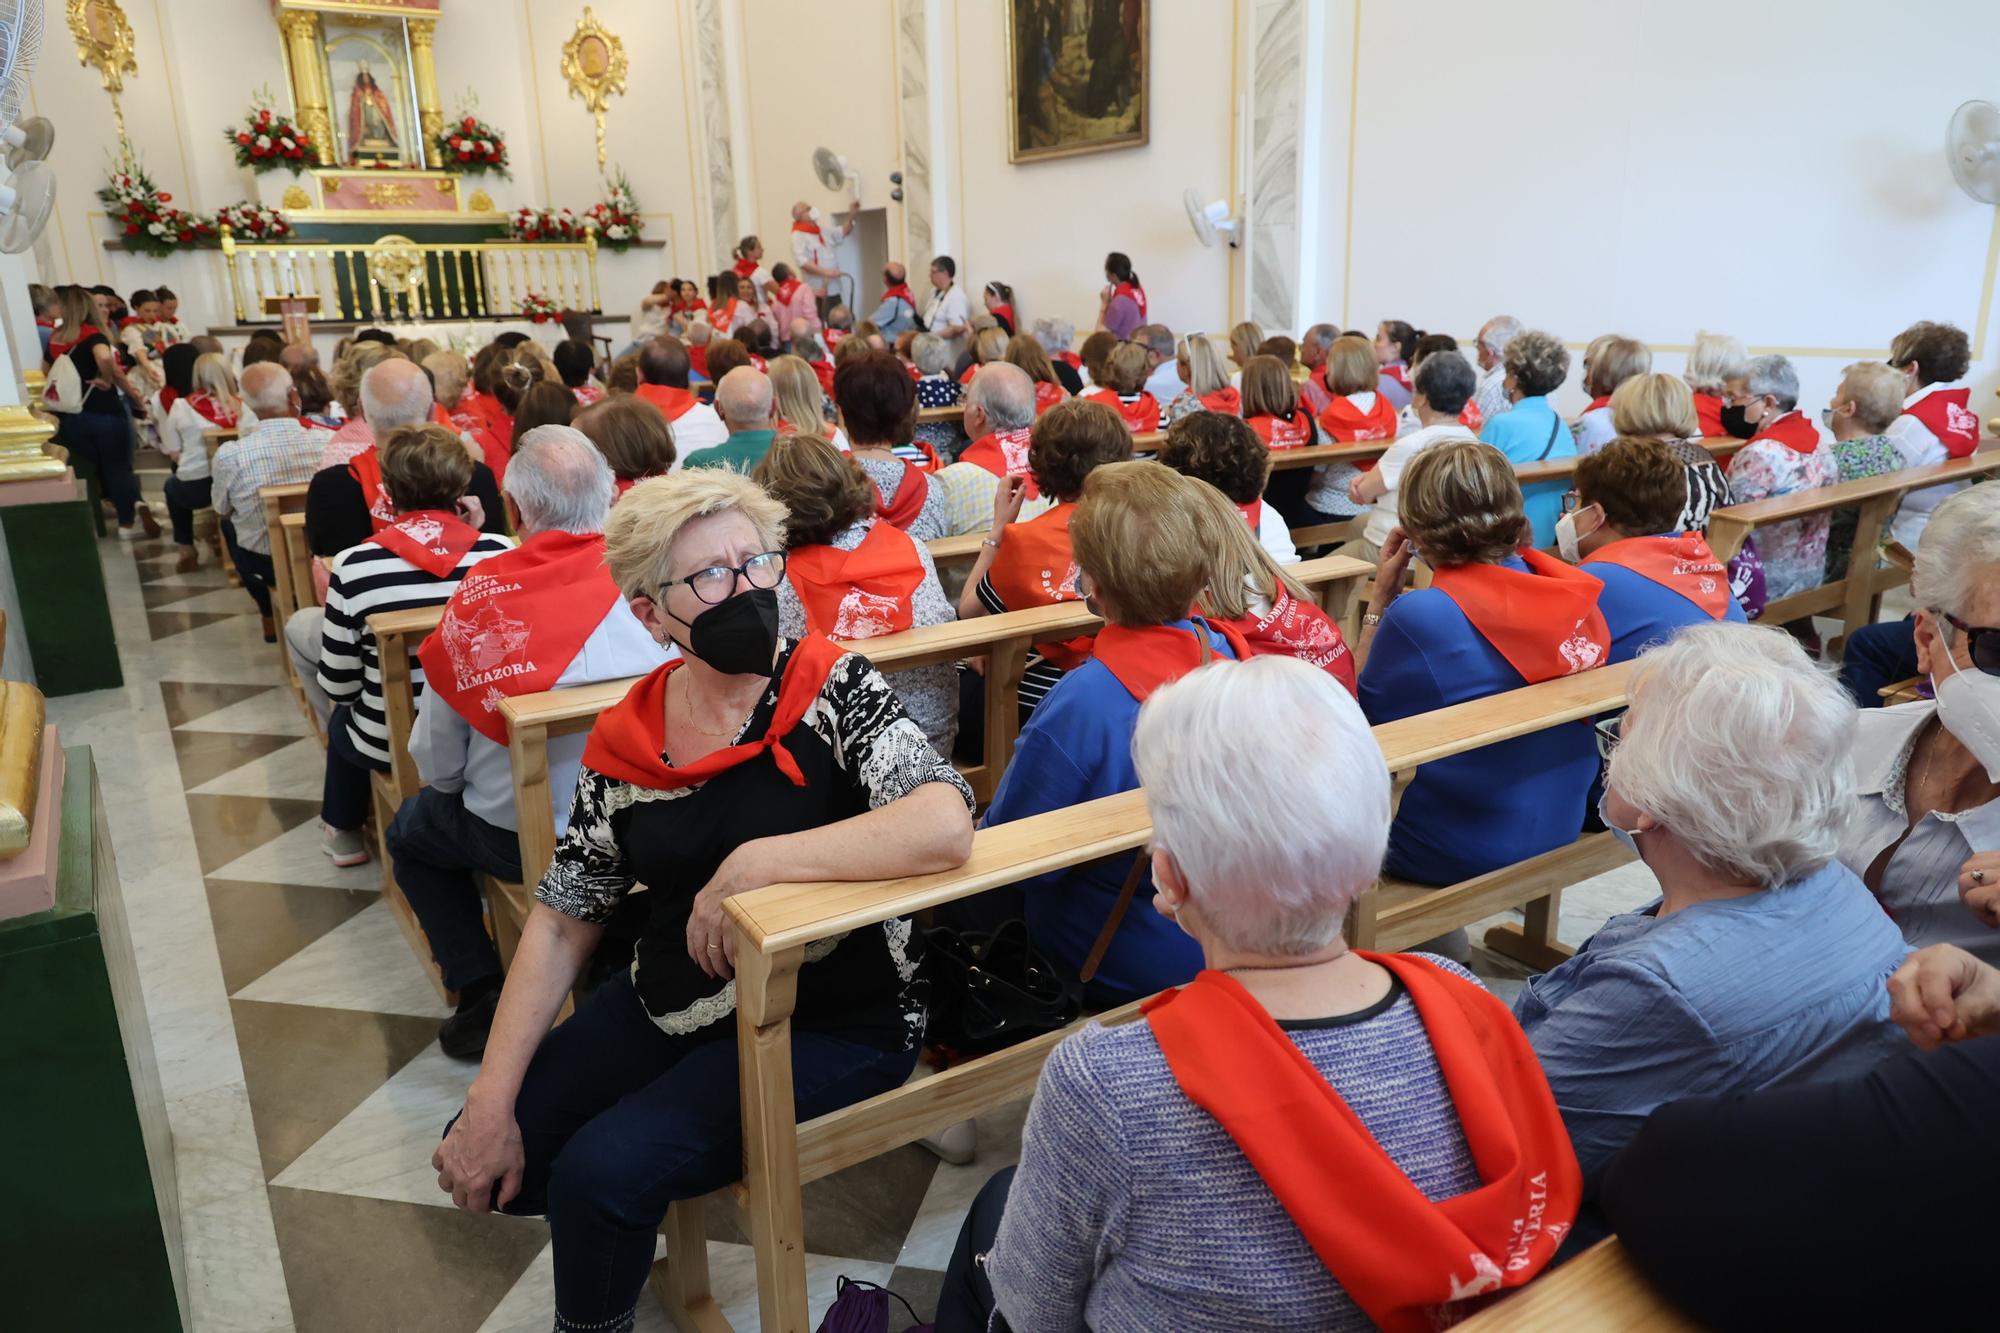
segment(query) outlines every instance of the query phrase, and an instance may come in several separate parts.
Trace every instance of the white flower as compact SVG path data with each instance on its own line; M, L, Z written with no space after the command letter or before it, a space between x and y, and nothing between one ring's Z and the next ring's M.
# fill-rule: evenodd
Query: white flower
M164 236L166 233L166 227L160 222L149 223L148 229L149 233L155 236Z
M490 152L492 148L491 142L482 138L475 144L477 151L484 153Z
M628 238L631 234L630 228L621 224L614 224L606 231L609 238L622 240Z
M269 136L264 134L259 134L255 141L255 145L261 149L268 149L271 145L271 140Z
M289 137L285 137L280 140L281 147L286 151L292 151L296 146L295 142Z

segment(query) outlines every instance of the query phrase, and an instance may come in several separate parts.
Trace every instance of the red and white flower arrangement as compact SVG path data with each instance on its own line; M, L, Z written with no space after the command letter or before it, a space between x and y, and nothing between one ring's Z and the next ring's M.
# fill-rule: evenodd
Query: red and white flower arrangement
M112 222L119 227L127 250L156 257L163 257L210 242L217 236L214 221L172 206L172 194L159 190L135 159L127 155L96 194Z
M483 174L490 171L509 179L507 148L501 133L494 127L471 114L463 114L460 119L443 130L436 141L444 169L464 174Z
M237 162L259 174L281 168L291 171L295 175L308 166L313 147L311 137L297 128L290 119L271 108L269 91L259 92L242 124L225 130L225 137L234 145Z
M280 240L290 235L292 229L281 210L245 201L219 209L215 220L218 227L227 226L237 240L268 241Z
M558 322L562 315L562 307L553 299L536 292L529 292L524 297L522 303L522 315L535 324Z
M628 178L621 167L609 180L606 196L587 211L585 218L596 234L600 245L612 251L625 251L636 241L644 225Z
M591 227L588 215L580 216L569 208L553 209L521 208L508 216L508 239L540 243L563 244L582 243Z

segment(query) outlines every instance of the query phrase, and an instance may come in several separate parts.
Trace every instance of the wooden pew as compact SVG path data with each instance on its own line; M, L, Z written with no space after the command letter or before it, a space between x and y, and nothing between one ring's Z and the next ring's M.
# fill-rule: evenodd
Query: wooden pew
M1883 706L1895 706L1906 703L1918 701L1924 697L1918 689L1924 680L1924 676L1918 675L1878 688L1878 695L1883 701Z
M1883 531L1908 492L1954 481L1977 480L2000 468L2000 446L1989 445L1967 457L1717 509L1709 516L1709 545L1721 561L1733 558L1757 528L1853 507L1859 511L1847 576L1767 603L1762 620L1779 626L1812 615L1838 613L1843 623L1843 636L1876 619L1882 593L1905 583L1909 572L1895 563L1882 564L1877 557Z
M798 1125L795 1115L790 1058L790 1025L799 970L808 944L1029 878L1145 846L1152 834L1143 791L1135 790L977 832L970 858L955 870L888 881L775 885L738 894L724 903L733 928L745 1165L743 1182L731 1191L746 1207L757 1267L762 1328L806 1330L808 1323L801 1210L801 1186L1031 1092L1048 1053L1068 1032L1051 1033ZM1391 773L1620 706L1625 702L1634 664L1627 663L1455 706L1374 729ZM668 1211L668 1259L654 1269L654 1287L682 1328L725 1329L710 1293L697 1200ZM1402 912L1377 889L1373 925L1378 948L1403 931L1438 934L1438 912ZM1475 892L1460 886L1425 891L1458 905L1462 924L1510 904L1484 876ZM1530 872L1514 901L1551 892L1544 876ZM1088 1019L1112 1024L1137 1017L1137 1004ZM1357 902L1356 922L1369 913Z
M289 544L295 539L303 546L304 507L308 484L299 483L262 487L259 492L274 571L273 616L279 631L277 648L283 675L318 740L325 742L322 723L306 698L283 632L292 613L313 599L309 571L304 586L306 602L301 601L296 569L288 553Z
M1698 1333L1700 1326L1670 1305L1647 1280L1615 1238L1603 1241L1561 1267L1546 1273L1456 1326L1467 1333Z

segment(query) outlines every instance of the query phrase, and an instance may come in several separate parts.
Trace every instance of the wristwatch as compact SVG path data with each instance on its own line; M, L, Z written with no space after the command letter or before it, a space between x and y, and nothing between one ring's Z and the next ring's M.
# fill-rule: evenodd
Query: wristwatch
M1361 618L1361 623L1363 627L1373 627L1379 625L1382 619L1381 614L1371 613L1365 613Z

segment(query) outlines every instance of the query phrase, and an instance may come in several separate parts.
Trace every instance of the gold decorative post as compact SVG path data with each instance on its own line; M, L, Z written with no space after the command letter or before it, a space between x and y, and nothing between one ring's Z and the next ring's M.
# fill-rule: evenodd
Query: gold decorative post
M311 138L315 157L321 166L333 166L336 161L333 128L328 109L328 94L322 77L317 13L310 10L283 9L277 17L284 38L295 111L299 125Z
M133 29L116 0L67 0L67 22L76 44L79 63L97 68L102 86L110 96L117 135L122 147L129 153L130 147L120 102L124 74L137 74Z
M605 116L609 96L624 93L628 62L621 40L603 28L587 4L574 32L564 45L561 70L569 86L571 96L582 97L595 119L597 161L601 172L606 165Z
M438 91L433 46L436 19L412 19L407 23L423 140L423 160L429 168L440 169L445 167L438 141L443 129L443 115Z
M54 425L36 415L22 404L0 405L0 483L63 476L67 465L46 452L43 446L55 433Z

